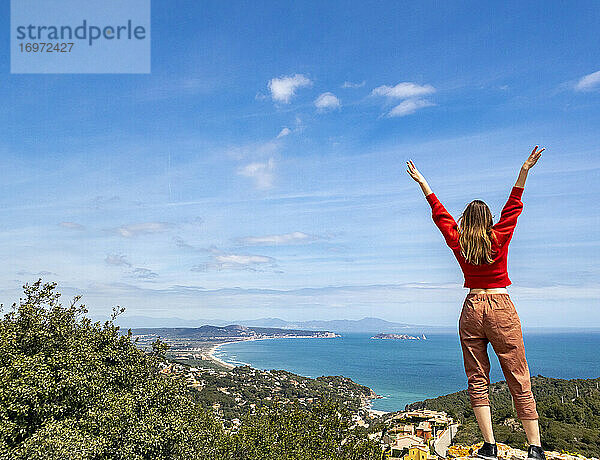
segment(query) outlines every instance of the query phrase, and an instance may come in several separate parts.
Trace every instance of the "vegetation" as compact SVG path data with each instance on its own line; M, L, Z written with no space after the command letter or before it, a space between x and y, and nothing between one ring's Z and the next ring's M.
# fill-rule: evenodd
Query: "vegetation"
M112 321L93 323L85 316L86 308L79 304L80 296L75 297L68 308L61 306L55 284L38 281L24 286L24 298L0 319L0 458L8 459L270 459L322 458L327 459L359 459L380 458L381 450L361 432L350 428L348 409L334 400L326 400L310 408L303 408L296 403L260 407L255 414L245 414L238 432L229 433L198 400L196 391L189 388L183 377L161 375L159 371L166 347L161 341L155 342L151 353L144 353L135 346L130 334L122 335ZM112 318L122 310L117 308Z
M325 400L330 400L345 406L351 413L366 412L366 410L361 410L362 402L371 395L371 390L367 387L358 384L347 378L339 376L319 377L315 379L301 376L282 370L275 370L265 371L246 366L239 366L231 370L222 369L215 371L200 369L189 374L194 375L196 381L202 381L203 385L202 389L196 393L195 397L203 407L210 408L214 403L218 403L221 417L229 427L228 422L234 418L240 418L254 406L285 404L292 402L299 402L303 405L309 407Z
M592 379L573 379L569 380L546 377L539 375L532 377L532 389L536 400L543 446L548 450L578 453L587 457L600 457L600 378ZM505 381L490 384L490 398L495 436L498 441L520 449L527 448L527 440L523 429L516 415L509 390ZM407 405L408 409L426 408L445 411L463 423L454 439L455 444L469 445L480 441L481 436L469 400L466 390Z
M238 459L326 459L332 460L345 459L361 460L366 459L380 460L382 451L378 444L369 440L364 430L350 430L348 410L332 401L327 401L306 409L295 403L281 407L262 407L253 415L247 415L235 437L235 448L227 458Z

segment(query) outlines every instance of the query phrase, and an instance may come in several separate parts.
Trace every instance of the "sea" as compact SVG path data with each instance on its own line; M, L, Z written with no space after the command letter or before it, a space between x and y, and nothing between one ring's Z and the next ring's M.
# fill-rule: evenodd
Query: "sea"
M374 333L340 333L341 337L325 339L309 338L280 338L223 344L214 355L234 365L248 364L259 369L281 369L312 378L325 375L342 375L370 388L383 398L373 400L372 409L387 411L404 410L406 404L466 389L467 385L458 332L428 332L425 340L413 340L371 339ZM600 378L600 330L574 330L557 332L536 331L523 333L527 359L531 375L569 379L574 378ZM505 380L497 358L490 344L487 349L491 364L490 378L492 382Z

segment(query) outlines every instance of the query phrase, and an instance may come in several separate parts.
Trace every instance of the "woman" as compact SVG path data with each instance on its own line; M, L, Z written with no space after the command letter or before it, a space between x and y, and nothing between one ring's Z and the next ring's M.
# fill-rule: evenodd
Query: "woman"
M537 145L521 168L518 178L501 213L500 221L494 225L489 207L483 201L474 200L467 205L459 220L459 226L431 190L427 182L411 161L407 162L407 172L421 187L432 209L432 217L458 261L464 275L464 287L470 288L463 305L459 321L459 333L468 385L469 398L485 442L477 453L477 457L492 460L497 459L497 448L494 438L488 394L490 365L487 353L487 346L490 342L497 355L513 399L517 415L521 420L529 443L528 458L545 459L545 454L541 446L536 405L531 389L530 375L524 348L520 320L506 288L511 283L507 271L507 261L508 247L523 206L521 199L528 172L537 162L544 148L539 151Z

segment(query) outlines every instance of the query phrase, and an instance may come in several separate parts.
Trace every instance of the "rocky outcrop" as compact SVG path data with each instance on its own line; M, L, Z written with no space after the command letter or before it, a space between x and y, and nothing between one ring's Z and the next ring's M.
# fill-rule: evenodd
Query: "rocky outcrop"
M454 445L449 447L447 453L447 457L454 459L471 459L474 457L474 453L482 446L483 442L469 446ZM519 449L513 448L505 444L497 443L498 447L498 458L506 460L523 460L527 459L527 452ZM546 451L545 454L547 460L582 460L588 458L583 456L561 453L550 451Z
M424 334L422 336L413 336L405 334L387 333L380 333L376 335L371 337L371 339L381 339L404 340L425 340L426 338Z

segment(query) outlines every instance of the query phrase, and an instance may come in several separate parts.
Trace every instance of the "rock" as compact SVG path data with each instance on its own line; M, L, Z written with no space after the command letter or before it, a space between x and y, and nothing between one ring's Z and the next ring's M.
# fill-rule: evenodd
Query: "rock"
M474 458L474 453L482 446L483 442L482 442L469 446L453 445L448 448L447 457L458 460L465 460ZM498 458L506 460L523 460L527 458L527 452L519 449L514 448L502 443L497 443L498 447ZM545 453L547 460L586 460L588 457L571 455L552 451L546 451Z

